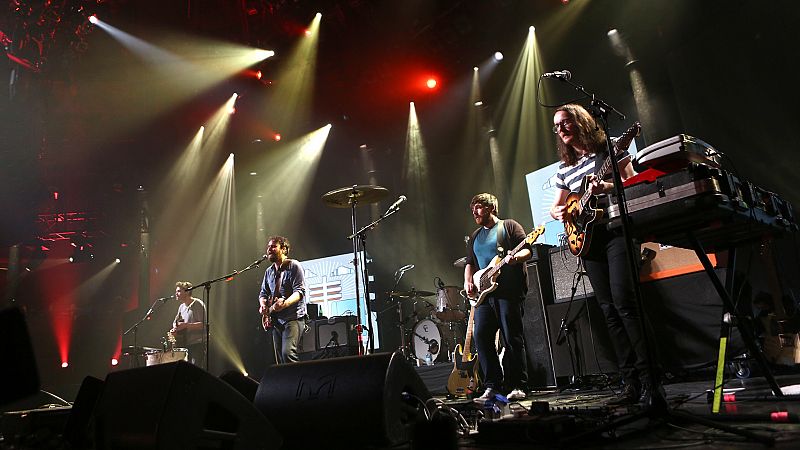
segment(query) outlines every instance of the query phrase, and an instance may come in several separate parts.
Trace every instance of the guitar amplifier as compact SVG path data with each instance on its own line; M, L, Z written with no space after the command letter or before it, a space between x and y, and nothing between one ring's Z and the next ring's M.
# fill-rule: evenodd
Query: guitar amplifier
M594 291L589 280L588 276L583 269L580 258L571 253L568 246L564 245L562 246L550 248L549 253L549 258L552 276L552 281L554 300L555 303L569 302L572 292L573 284L576 288L574 299L579 299L588 297L593 295Z
M342 347L357 348L358 346L355 316L336 316L326 319L317 320L314 323L316 330L316 350L320 351L334 349Z

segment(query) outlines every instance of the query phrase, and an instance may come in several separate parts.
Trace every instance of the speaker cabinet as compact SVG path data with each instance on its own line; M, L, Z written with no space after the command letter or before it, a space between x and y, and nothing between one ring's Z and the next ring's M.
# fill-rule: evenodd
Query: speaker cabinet
M546 315L546 306L553 304L553 297L549 258L549 250L552 246L544 244L535 244L532 249L533 255L526 265L528 289L526 298L523 304L523 326L527 358L528 378L528 384L530 388L556 387L556 380L549 337L549 326Z
M604 373L613 373L618 371L617 362L603 314L594 296L573 301L570 307L570 302L548 305L547 310L550 339L553 355L554 372L557 378L584 375ZM561 332L561 326L562 320L569 331L568 335ZM568 380L560 379L560 384Z
M653 331L659 361L665 369L678 371L706 366L715 362L718 354L720 329L724 305L706 272L697 272L640 284L645 312ZM739 355L745 352L745 345L737 328L733 326L728 345L728 355ZM725 282L727 269L717 268L717 276ZM750 294L746 293L741 297L745 298Z
M357 347L356 316L337 316L313 322L316 328L316 350L329 349L339 347Z
M568 302L572 294L573 284L576 288L574 299L578 299L585 298L593 295L594 291L587 275L580 276L582 268L579 258L571 254L568 246L552 247L549 254L552 276L554 299L555 303Z
M314 321L310 322L307 322L305 326L301 335L298 347L298 353L303 354L312 354L316 351L317 343L317 328Z
M431 396L420 378L399 352L294 363L269 367L264 374L255 398L255 405L284 435L296 440L305 448L342 447L360 448L368 445L391 446L406 442L412 437L416 421L425 421L423 405ZM324 432L310 432L309 425L324 425Z
M175 448L277 449L281 447L283 440L271 423L241 394L228 384L190 363L180 361L110 373L107 377L95 411L96 449L152 449Z
M0 361L4 362L4 366L0 373L0 405L4 405L37 393L40 386L38 371L24 315L17 307L0 310Z

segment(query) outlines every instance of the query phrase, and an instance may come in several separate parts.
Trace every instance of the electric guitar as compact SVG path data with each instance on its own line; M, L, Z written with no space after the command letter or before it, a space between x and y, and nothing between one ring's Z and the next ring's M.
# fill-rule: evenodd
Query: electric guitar
M447 390L451 395L460 396L468 396L474 393L479 387L479 367L477 355L470 352L473 331L474 307L472 307L470 312L467 330L464 345L458 344L455 349L454 362L454 367L448 379L447 386ZM455 356L460 354L460 358Z
M276 301L277 297L271 297L266 303L266 309L262 315L261 319L264 330L268 331L272 328L273 324L270 309Z
M488 294L496 289L498 285L496 280L500 273L501 268L505 265L505 258L498 256L494 257L488 266L478 271L473 274L473 283L477 292L474 297L470 296L467 292L467 297L473 307L478 307ZM545 231L544 225L540 225L523 239L509 254L513 255L520 251L525 244L531 244L537 240Z
M588 251L590 245L592 228L595 222L603 216L603 210L597 207L596 196L590 195L588 190L589 176L583 179L581 192L571 192L567 197L565 203L564 227L570 251L573 255L582 256ZM598 179L602 180L616 161L616 154L626 151L632 141L640 132L642 125L636 121L622 136L613 143L613 155L608 156L601 167L594 175Z

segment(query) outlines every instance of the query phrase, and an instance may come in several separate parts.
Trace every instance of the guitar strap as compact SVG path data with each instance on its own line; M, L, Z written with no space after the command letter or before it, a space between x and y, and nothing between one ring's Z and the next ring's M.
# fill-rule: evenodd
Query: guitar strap
M504 224L504 220L500 219L497 225L498 227L496 238L496 246L497 256L502 258L505 254L506 249L504 246L506 243L506 234Z

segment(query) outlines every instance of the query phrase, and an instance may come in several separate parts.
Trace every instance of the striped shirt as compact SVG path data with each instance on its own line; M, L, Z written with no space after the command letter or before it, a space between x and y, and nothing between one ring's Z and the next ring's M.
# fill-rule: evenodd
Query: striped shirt
M582 187L583 177L595 173L596 154L583 155L573 166L566 166L565 162L560 162L557 172L553 178L552 182L556 188L573 192L580 192ZM620 152L617 156L618 162L631 157L628 152ZM611 170L606 175L606 179L611 178Z

